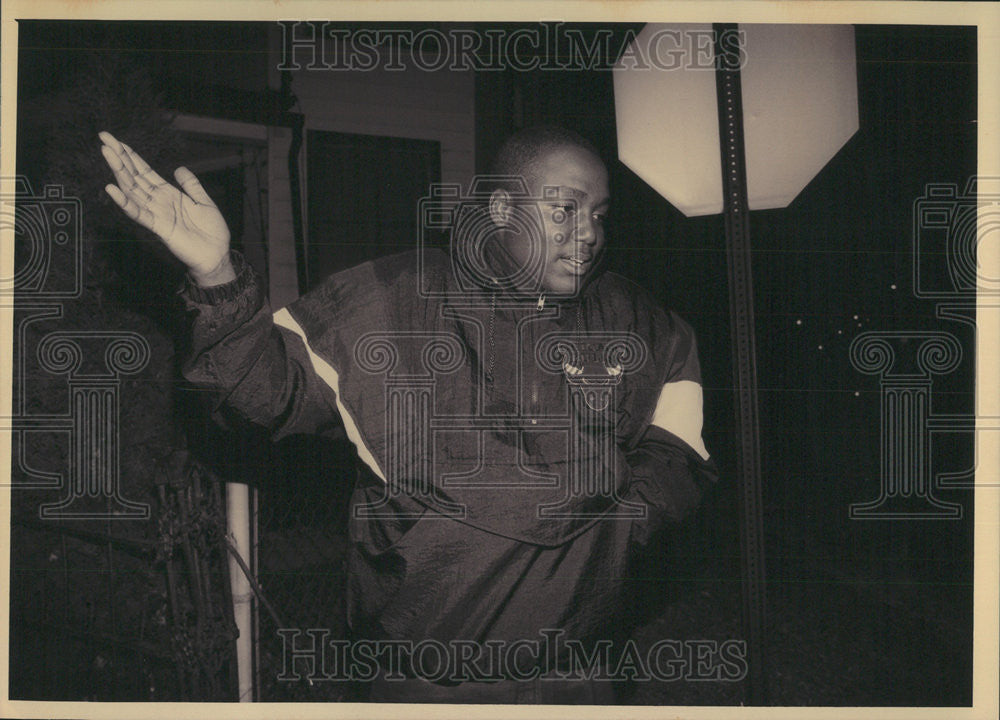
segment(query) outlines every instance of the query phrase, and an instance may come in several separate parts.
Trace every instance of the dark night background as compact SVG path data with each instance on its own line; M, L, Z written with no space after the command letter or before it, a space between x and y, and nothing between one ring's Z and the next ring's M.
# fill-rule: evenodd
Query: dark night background
M912 277L913 207L929 183L964 184L976 171L976 33L966 27L860 26L856 28L860 130L788 208L751 213L768 601L767 666L771 703L781 705L969 705L972 698L972 490L939 490L939 498L963 506L961 520L849 520L849 506L879 497L879 381L852 368L847 350L854 336L866 330L944 330L961 341L965 359L956 371L934 379L934 413L972 413L974 332L967 324L935 318L935 303L915 297ZM699 515L668 538L662 556L648 558L637 570L636 639L740 637L738 502L725 234L721 217L685 218L618 161L612 161L613 226L610 267L637 281L691 322L698 334L705 392L705 441L724 478ZM282 117L281 99L266 88L266 27L252 24L168 23L149 24L21 22L20 33L18 172L42 182L59 182L52 156L89 152L100 163L95 127L72 138L48 134L50 99L72 83L74 66L99 53L114 51L149 74L151 92L167 109L263 123ZM506 134L520 125L551 121L578 130L615 159L614 106L610 72L480 73L475 86L477 170ZM156 379L165 408L182 407L172 391L169 291L177 270L119 234L114 243L94 241L93 259L102 272L90 275L87 298L99 293L108 328L139 327L164 353ZM342 451L299 445L271 457L273 475L314 470L290 490L271 481L262 483L262 521L285 531L313 503L325 506L312 522L334 524L342 511L325 490L330 462L345 463ZM23 636L12 636L12 697L50 697L73 691L37 679L44 672L73 674ZM648 704L738 704L745 699L739 683L683 682L631 688L628 702ZM935 437L933 472L959 472L973 463L971 436ZM31 535L14 533L12 611L32 593ZM113 209L95 193L93 213L108 216L97 232L124 232L111 216ZM125 484L136 497L149 490L138 459ZM323 586L336 595L338 555L329 548ZM273 699L326 699L307 690L274 689ZM170 143L163 142L161 175L172 171ZM141 378L131 386L137 399L152 386ZM92 170L97 190L108 180L97 163ZM286 617L300 617L290 593L285 606ZM23 492L17 502L38 503L38 493ZM280 594L281 572L269 584Z

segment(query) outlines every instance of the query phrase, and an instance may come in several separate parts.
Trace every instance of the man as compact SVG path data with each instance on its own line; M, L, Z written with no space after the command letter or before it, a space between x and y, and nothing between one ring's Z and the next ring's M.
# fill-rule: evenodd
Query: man
M372 701L610 703L615 654L599 650L620 637L622 592L631 554L665 524L678 521L696 506L715 473L701 438L701 389L694 333L679 317L662 311L638 286L599 268L606 244L603 222L610 203L607 170L593 146L562 128L532 128L510 137L498 155L487 194L453 212L452 252L421 251L386 257L334 275L313 291L272 315L253 272L229 247L228 229L217 209L189 170L177 169L178 190L159 177L128 147L102 132L103 152L118 182L106 191L128 215L155 233L188 268L187 303L194 319L185 377L218 393L231 420L265 426L277 437L301 432L322 433L342 423L367 471L352 494L347 605L354 647L368 649L352 660L361 675L373 676Z

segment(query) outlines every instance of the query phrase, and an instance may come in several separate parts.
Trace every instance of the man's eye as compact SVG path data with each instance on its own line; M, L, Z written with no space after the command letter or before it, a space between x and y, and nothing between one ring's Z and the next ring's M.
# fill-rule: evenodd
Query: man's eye
M593 214L593 220L598 223L604 225L607 220L607 215L599 213Z

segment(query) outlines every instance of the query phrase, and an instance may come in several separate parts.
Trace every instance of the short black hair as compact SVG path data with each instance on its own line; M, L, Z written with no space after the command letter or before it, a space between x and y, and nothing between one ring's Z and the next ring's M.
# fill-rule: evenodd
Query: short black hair
M505 140L497 154L490 168L490 174L494 176L522 176L530 187L537 179L536 167L539 161L549 152L560 147L571 146L585 150L603 161L600 153L594 145L578 133L559 126L549 125L536 125L519 130Z

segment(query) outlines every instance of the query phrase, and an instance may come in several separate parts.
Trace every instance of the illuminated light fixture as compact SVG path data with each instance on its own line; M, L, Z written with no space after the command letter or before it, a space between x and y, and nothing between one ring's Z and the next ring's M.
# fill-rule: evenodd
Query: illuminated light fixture
M749 209L785 208L858 130L858 106L854 30L851 25L790 25L740 24L742 102ZM723 211L722 182L720 174L721 153L715 77L711 44L706 48L704 40L712 34L711 24L647 24L613 69L619 159L686 216L717 214Z

